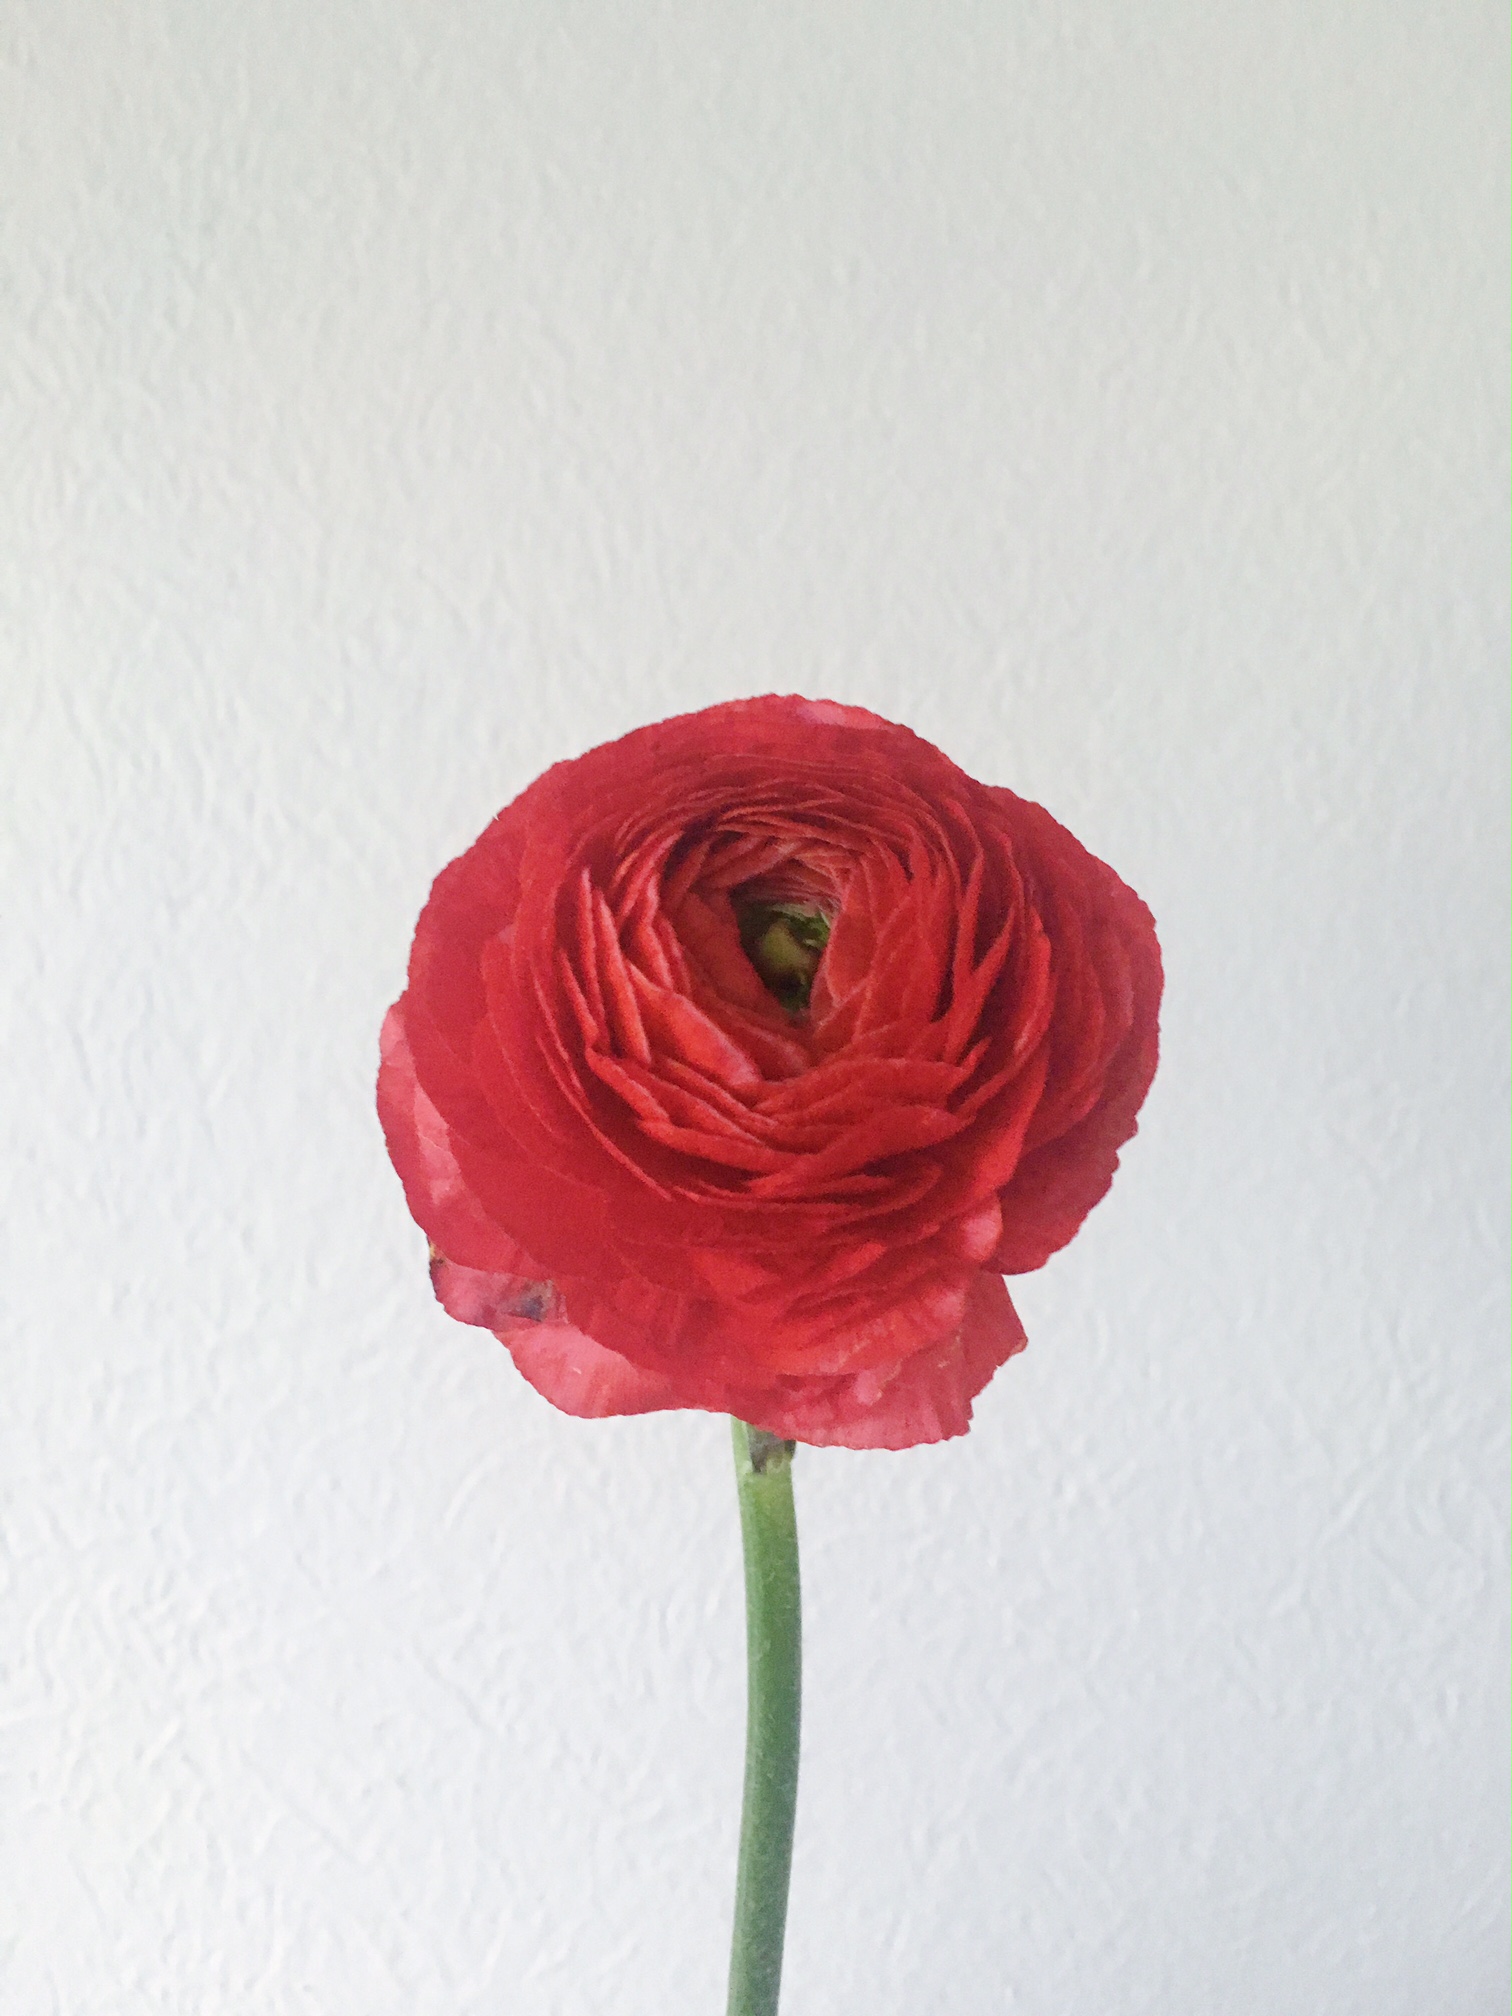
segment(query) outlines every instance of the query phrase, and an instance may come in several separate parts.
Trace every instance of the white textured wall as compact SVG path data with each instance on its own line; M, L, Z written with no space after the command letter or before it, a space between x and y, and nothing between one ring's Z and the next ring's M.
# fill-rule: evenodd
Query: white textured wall
M1021 1299L1032 1347L993 1384L967 1441L917 1454L802 1457L809 1703L785 2016L1491 2016L1505 2007L1503 1425L1503 8L1272 0L890 0L814 6L607 0L13 0L0 17L4 946L2 2008L20 2016L695 2016L721 2008L744 1690L734 1510L723 1424L698 1414L588 1426L551 1413L486 1337L440 1315L370 1107L378 1028L430 878L539 768L651 717L774 686L854 700L911 723L979 775L1043 800L1150 899L1169 954L1165 1063L1113 1197Z

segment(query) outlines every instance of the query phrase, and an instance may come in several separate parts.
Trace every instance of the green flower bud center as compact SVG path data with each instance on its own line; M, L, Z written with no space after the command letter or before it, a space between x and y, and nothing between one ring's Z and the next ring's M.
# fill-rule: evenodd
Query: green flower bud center
M768 990L791 1014L807 1009L813 979L830 932L830 920L818 908L791 902L750 902L736 906L741 945Z

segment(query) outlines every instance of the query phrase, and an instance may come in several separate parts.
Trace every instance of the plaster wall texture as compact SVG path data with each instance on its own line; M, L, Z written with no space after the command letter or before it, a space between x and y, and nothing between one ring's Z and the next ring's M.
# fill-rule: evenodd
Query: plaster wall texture
M800 1455L808 1630L805 1752L785 2008L793 2016L1489 2016L1505 2007L1504 9L1192 0L887 0L830 6L449 0L15 0L0 19L4 961L4 1562L0 2006L17 2016L657 2016L721 2008L745 1684L735 1517L724 1424L701 1414L578 1425L539 1402L488 1337L440 1314L371 1110L377 1031L430 878L544 765L662 714L772 688L844 698L909 723L978 775L1043 801L1152 903L1169 959L1164 1065L1117 1185L1073 1247L1015 1289L1032 1344L988 1389L968 1439L905 1455Z

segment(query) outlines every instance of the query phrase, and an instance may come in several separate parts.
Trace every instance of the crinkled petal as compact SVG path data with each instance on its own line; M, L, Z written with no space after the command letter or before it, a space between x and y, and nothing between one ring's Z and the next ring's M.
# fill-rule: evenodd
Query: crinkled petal
M761 1399L746 1416L754 1424L803 1443L857 1448L901 1449L963 1435L970 1426L973 1400L1001 1365L1026 1346L1026 1335L1000 1275L978 1274L970 1288L961 1325L945 1342L905 1359L887 1379L871 1373L832 1382L813 1381Z
M1038 806L973 780L908 730L834 703L768 695L656 724L545 772L437 879L415 934L407 991L386 1022L377 1101L411 1211L432 1241L436 1292L451 1314L501 1335L532 1382L568 1412L605 1414L679 1405L726 1410L805 1441L894 1448L964 1432L974 1393L1024 1339L999 1274L1037 1266L1072 1235L1109 1183L1155 1068L1161 971L1152 921L1137 897ZM770 992L744 949L755 907L798 905L825 925L803 998Z

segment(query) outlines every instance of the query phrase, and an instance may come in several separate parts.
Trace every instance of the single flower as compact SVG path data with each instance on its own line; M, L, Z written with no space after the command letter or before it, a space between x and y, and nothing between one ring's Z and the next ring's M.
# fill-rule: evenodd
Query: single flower
M1155 1069L1162 966L1150 912L1120 880L1037 805L973 780L913 733L854 707L769 695L651 725L545 772L437 880L417 926L406 990L384 1022L378 1104L391 1156L431 1248L434 1289L451 1315L497 1333L530 1383L567 1413L594 1416L685 1406L727 1412L774 1435L814 1444L901 1448L965 1432L974 1395L1026 1339L1001 1277L1037 1268L1070 1238L1107 1188Z

